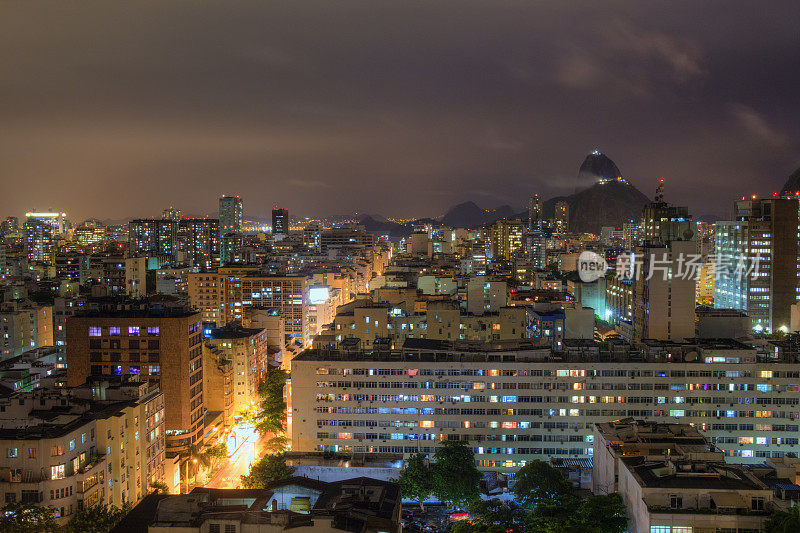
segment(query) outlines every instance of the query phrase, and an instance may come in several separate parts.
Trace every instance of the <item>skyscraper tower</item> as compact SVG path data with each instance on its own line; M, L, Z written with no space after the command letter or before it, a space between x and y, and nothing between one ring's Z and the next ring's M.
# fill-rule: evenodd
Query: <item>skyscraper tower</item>
M223 265L234 261L237 252L243 241L242 235L243 219L243 204L242 200L238 195L234 196L226 196L219 198L219 220L220 242L220 263Z
M283 208L279 208L276 205L272 211L272 231L273 235L279 235L284 236L288 234L289 228L289 217L288 210Z
M754 197L736 201L734 205L734 221L716 221L715 240L715 255L719 275L715 282L714 304L716 308L729 308L745 310L751 318L754 329L759 332L771 333L788 330L791 322L791 306L798 301L798 276L797 259L799 250L797 233L798 223L798 198L769 198L761 199Z
M29 260L51 263L53 259L52 255L53 249L57 243L56 236L66 231L66 214L54 212L30 212L26 214L26 221L24 225L26 250Z
M569 204L565 201L560 201L556 203L555 210L555 222L556 232L560 234L566 234L569 230Z
M533 231L542 230L542 219L543 203L541 198L537 193L529 199L529 229Z
M634 280L635 303L633 329L634 341L639 342L648 339L680 341L695 336L695 316L696 281L694 276L685 274L685 264L697 250L696 239L696 225L686 207L672 205L663 200L663 180L660 180L654 201L643 207L641 225L644 236L642 245L636 246L635 256L641 258L641 275Z

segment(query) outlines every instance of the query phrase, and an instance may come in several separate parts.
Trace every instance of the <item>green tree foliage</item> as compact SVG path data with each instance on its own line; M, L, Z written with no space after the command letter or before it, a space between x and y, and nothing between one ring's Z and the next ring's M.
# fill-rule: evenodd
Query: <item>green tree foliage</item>
M495 500L480 500L472 503L467 507L474 526L484 528L488 531L493 525L503 532L510 531L519 532L523 531L527 514L524 508L515 502Z
M288 447L289 441L287 437L283 435L279 435L271 438L267 441L265 445L265 449L270 453L282 453L286 451Z
M433 493L441 502L450 502L459 506L464 506L480 498L479 488L482 476L475 465L474 454L464 441L446 441L437 451L434 456L435 463L431 469L431 484Z
M162 494L169 494L169 488L166 483L159 481L155 481L150 483L150 488Z
M258 391L261 398L259 406L259 412L255 415L256 423L256 430L262 435L269 433L283 433L286 428L286 410L287 406L283 394L285 384L289 376L287 372L278 368L270 368L267 377L259 385Z
M575 503L576 496L572 484L557 470L542 460L535 460L528 463L515 474L516 482L512 490L521 504L531 509L541 506L570 507Z
M15 503L4 506L0 511L0 533L52 533L57 531L58 527L55 520L54 511L52 508L26 503Z
M282 453L274 455L266 455L253 464L248 475L241 476L242 484L244 488L255 489L260 489L264 488L271 483L287 478L293 475L295 468L287 466L285 458Z
M800 506L792 506L788 510L775 512L765 524L765 533L795 533L800 531Z
M495 500L473 502L468 508L472 521L457 524L453 529L453 533L488 533L512 531L518 533L625 533L628 523L625 506L619 495L591 496L583 500L578 497L574 488L558 470L541 461L533 461L518 471L513 491L520 504ZM784 531L800 531L791 527ZM775 530L781 533L785 530Z
M621 533L626 531L628 523L625 505L621 497L617 494L590 496L581 502L573 521L578 530L587 533Z
M121 508L114 506L107 506L98 504L78 511L63 529L64 533L107 533L117 525L125 516L130 510L130 505L126 504Z
M220 443L207 449L202 452L202 455L205 455L208 460L213 463L213 461L227 457L228 453L227 446L225 443Z
M405 463L398 480L400 491L403 496L418 501L423 511L424 511L423 501L428 498L432 491L431 474L431 469L424 454L419 453L411 456Z

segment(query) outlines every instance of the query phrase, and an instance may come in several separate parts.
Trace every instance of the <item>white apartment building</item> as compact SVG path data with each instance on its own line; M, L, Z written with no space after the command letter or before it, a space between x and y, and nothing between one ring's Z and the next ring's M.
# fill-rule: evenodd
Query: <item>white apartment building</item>
M148 493L150 483L163 480L164 466L163 395L157 387L142 383L113 384L98 382L89 385L68 390L38 390L17 394L0 400L0 492L5 503L25 502L41 504L54 508L57 521L64 524L79 509L96 504L111 505L135 504Z
M689 343L649 342L635 350L624 344L610 344L611 352L590 341L566 341L562 352L536 348L528 341L481 343L407 339L402 351L349 351L326 348L302 352L292 362L292 442L294 451L350 451L360 453L433 453L442 440L468 440L482 469L513 472L530 460L557 457L589 458L594 454L593 424L627 417L692 424L735 462L756 462L798 451L800 371L794 360L782 363L758 354L754 348L728 339Z
M34 348L54 345L53 325L53 306L42 306L26 300L16 300L8 302L3 302L0 306L0 358L4 359L19 355Z
M213 355L211 359L217 361L217 365L206 365L206 374L226 372L214 367L219 365L219 361L226 361L230 363L232 372L230 379L229 391L232 398L231 412L240 415L249 409L253 408L260 398L258 394L258 383L266 376L268 360L268 347L267 330L258 328L244 328L237 325L230 325L223 328L205 330L204 352L210 351L214 354L204 353L204 360ZM223 395L225 387L219 387L220 383L225 383L224 379L213 377L208 382L204 381L204 394L206 398Z

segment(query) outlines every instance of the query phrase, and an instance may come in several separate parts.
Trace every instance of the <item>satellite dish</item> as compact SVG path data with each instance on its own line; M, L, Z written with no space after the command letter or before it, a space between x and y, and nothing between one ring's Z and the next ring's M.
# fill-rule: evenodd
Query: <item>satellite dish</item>
M687 353L684 359L687 362L692 362L697 360L698 358L698 354L696 351L692 350Z

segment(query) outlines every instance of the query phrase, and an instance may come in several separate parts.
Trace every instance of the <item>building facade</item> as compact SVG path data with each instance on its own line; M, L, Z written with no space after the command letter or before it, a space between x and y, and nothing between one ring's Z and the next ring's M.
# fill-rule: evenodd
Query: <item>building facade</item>
M116 309L82 312L67 318L67 379L69 386L79 386L91 377L110 376L138 376L142 380L159 384L165 395L165 430L170 448L181 449L202 439L204 410L203 399L202 346L202 332L200 314L183 310L156 309Z
M512 472L531 460L558 457L588 458L593 456L593 424L632 416L657 421L691 423L734 461L755 462L797 451L800 379L796 364L778 362L758 356L753 348L729 340L697 344L652 343L637 351L619 343L608 353L589 341L566 343L565 351L557 353L515 341L511 346L467 346L439 341L409 339L402 350L390 352L331 350L307 351L292 359L292 444L295 451L351 451L355 453L433 453L444 440L464 440L474 450L479 468Z

